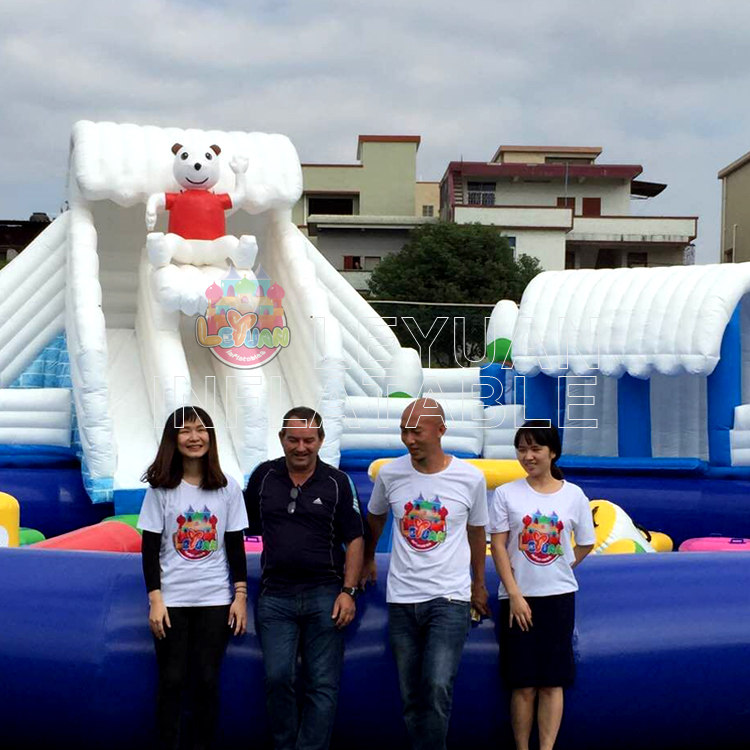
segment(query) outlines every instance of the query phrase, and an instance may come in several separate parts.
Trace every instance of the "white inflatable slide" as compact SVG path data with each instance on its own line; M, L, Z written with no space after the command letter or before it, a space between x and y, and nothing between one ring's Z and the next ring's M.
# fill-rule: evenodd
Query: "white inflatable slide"
M215 419L223 469L242 483L259 461L281 454L277 436L283 413L293 405L307 404L322 412L327 432L322 458L338 464L348 396L379 398L395 391L419 394L423 372L416 352L401 348L393 332L291 223L291 209L302 193L301 165L293 146L285 136L254 133L167 129L82 121L73 126L68 184L70 208L0 274L0 311L9 308L0 318L0 387L9 386L54 338L65 332L70 366L70 392L86 488L94 501L110 500L118 491L142 488L141 475L154 456L166 415L182 404L202 404ZM168 302L225 280L234 267L218 256L192 263L176 256L161 271L147 248L146 206L150 195L180 192L173 171L173 145L198 141L217 145L220 172L213 193L231 193L238 180L233 158L247 159L245 196L227 220L227 235L256 237L258 252L253 264L238 270L248 281L258 283L262 276L284 290L283 311L290 338L275 358L254 369L239 369L221 360L196 338L196 314L190 315ZM16 425L15 443L32 442L24 431L27 420ZM155 230L167 231L163 213Z

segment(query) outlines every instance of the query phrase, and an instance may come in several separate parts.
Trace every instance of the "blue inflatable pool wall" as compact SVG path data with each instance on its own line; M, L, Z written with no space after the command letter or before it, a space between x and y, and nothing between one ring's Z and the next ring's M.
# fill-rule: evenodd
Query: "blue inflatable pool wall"
M750 681L750 554L612 556L590 558L579 569L576 639L577 683L568 693L558 750L632 750L636 748L746 748L747 685ZM7 682L0 705L2 747L27 749L65 746L85 750L123 750L147 746L150 734L156 671L139 555L0 549L0 670ZM380 555L378 585L360 599L357 618L347 632L347 650L333 747L343 750L406 747L395 668L387 643L384 593L388 556ZM494 621L486 620L470 632L457 681L450 738L450 747L511 747L507 693L500 682ZM264 708L262 662L251 616L249 634L230 645L224 667L220 746L269 747ZM250 602L257 593L259 559L249 558ZM494 590L498 583L488 558L488 585Z

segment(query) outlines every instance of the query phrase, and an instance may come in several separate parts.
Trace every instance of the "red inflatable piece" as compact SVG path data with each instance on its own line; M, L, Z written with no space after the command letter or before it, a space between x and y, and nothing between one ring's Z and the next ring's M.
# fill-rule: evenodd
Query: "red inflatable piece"
M85 527L28 546L36 548L75 550L140 553L141 549L141 536L139 532L128 524L118 521L109 521Z

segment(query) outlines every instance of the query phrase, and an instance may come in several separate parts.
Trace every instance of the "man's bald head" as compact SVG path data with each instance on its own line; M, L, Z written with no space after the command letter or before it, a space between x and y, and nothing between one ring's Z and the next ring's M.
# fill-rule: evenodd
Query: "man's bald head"
M403 412L400 423L401 439L411 455L413 462L424 465L432 461L436 461L440 467L444 459L444 455L441 446L441 440L446 428L444 410L436 400L431 398L423 398L410 403Z
M445 426L445 413L443 408L434 398L421 398L410 403L403 411L401 421L402 427L415 428L420 424L429 422L431 424L433 419L439 420L440 425Z

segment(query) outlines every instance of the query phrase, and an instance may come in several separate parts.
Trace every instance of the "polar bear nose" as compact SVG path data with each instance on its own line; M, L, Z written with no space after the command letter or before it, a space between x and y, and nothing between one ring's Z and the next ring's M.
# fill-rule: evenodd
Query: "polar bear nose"
M199 171L200 170L202 165L199 163L195 163L194 165L194 169L197 171Z

